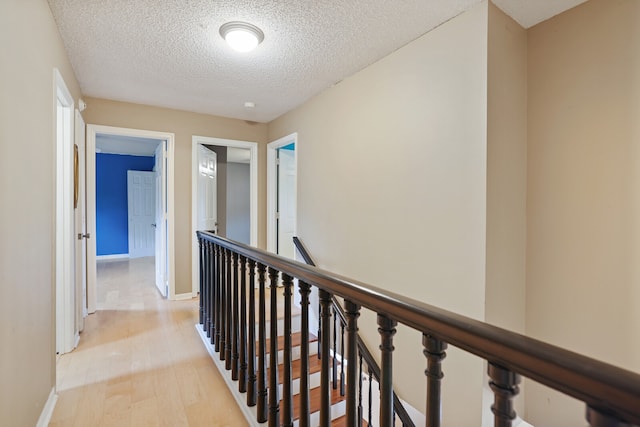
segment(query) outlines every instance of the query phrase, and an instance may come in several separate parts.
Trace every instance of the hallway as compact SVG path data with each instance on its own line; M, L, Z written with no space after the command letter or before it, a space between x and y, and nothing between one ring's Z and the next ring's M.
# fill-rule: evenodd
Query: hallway
M57 359L57 389L59 398L49 426L67 426L245 426L246 422L193 327L198 321L198 299L183 301L166 301L161 298L154 285L154 258L140 258L123 261L98 262L98 312L85 318L85 326L77 349Z

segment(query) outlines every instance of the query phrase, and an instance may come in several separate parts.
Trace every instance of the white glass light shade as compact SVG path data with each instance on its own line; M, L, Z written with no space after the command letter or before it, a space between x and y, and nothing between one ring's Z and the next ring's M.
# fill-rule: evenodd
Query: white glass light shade
M254 49L264 39L264 35L260 29L254 25L242 22L230 22L220 26L220 34L234 50L241 52L248 52Z

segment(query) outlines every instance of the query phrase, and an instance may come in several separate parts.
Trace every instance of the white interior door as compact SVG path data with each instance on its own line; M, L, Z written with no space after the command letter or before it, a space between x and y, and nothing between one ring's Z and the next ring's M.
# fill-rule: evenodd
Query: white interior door
M155 256L155 230L154 226L156 219L155 211L156 206L155 201L155 172L131 171L127 171L128 224L129 257L132 258L151 256Z
M86 198L85 187L86 181L85 154L86 150L85 127L85 123L79 111L75 110L75 139L77 150L77 158L75 179L77 183L77 202L75 212L75 235L77 239L75 242L75 273L76 313L76 332L78 333L84 329L84 318L87 314L87 300L86 296L87 274L87 243L85 239L89 237L87 233L86 210Z
M277 254L293 259L295 256L295 247L293 243L293 236L295 235L296 221L296 172L295 151L281 148L277 150L278 157L277 180L277 213L276 217L277 237Z
M217 157L216 153L201 145L199 146L198 161L199 166L198 175L198 205L197 230L203 230L217 232Z
M155 222L154 220L156 246L155 247L156 285L161 294L166 297L168 288L167 261L167 209L166 186L166 142L162 141L156 149L154 170L155 176Z

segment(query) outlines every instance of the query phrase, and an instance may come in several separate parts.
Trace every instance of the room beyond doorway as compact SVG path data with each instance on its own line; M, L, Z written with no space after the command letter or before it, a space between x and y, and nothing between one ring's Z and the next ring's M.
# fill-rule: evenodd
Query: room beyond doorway
M258 146L255 142L232 140L199 136L193 136L192 141L192 287L192 296L197 296L199 289L199 271L198 244L195 231L204 229L213 231L225 237L253 246L257 246L258 238L258 178L257 174L258 160Z
M87 220L89 233L96 238L88 240L87 281L87 294L89 313L97 309L97 259L125 259L138 256L145 257L151 254L154 259L156 287L161 294L169 299L175 299L174 222L173 204L174 190L174 135L169 133L94 125L87 125ZM140 171L148 174L146 186L134 185L128 179L130 171ZM139 216L141 210L146 212L147 216ZM131 205L135 208L132 216ZM101 200L106 195L107 199Z

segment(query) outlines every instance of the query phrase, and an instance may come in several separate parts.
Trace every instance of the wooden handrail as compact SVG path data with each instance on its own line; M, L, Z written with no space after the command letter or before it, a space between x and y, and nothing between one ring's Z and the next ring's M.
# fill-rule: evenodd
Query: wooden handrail
M299 279L320 289L353 302L412 328L427 334L482 358L493 364L517 373L582 401L599 412L629 423L640 424L640 375L588 357L452 312L339 275L205 232L198 232L198 237L233 251Z

